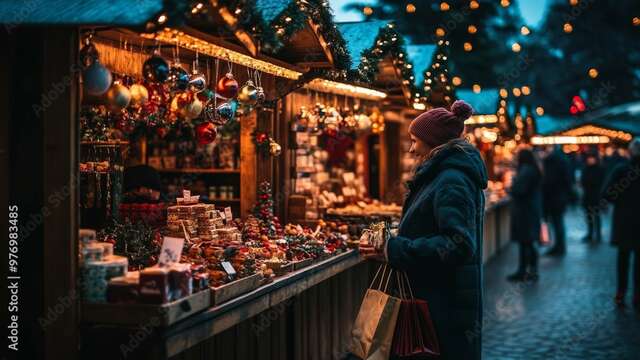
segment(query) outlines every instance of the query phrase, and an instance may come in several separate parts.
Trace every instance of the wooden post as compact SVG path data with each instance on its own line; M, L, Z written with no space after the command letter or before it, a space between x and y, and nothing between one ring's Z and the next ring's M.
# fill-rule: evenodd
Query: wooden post
M250 212L252 207L255 203L256 199L256 186L257 172L256 174L257 161L256 150L252 134L256 127L257 121L257 112L253 111L240 121L240 171L241 176L240 180L241 216L246 217Z

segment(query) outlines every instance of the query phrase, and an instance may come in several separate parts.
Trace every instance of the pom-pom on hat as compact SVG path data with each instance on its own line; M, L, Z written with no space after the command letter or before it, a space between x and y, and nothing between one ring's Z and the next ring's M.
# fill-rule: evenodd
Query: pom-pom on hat
M445 108L435 108L421 114L412 121L409 127L409 132L432 147L436 147L456 138L460 137L464 128L464 121L472 115L473 111L472 107L464 101L458 100L453 103L450 111Z

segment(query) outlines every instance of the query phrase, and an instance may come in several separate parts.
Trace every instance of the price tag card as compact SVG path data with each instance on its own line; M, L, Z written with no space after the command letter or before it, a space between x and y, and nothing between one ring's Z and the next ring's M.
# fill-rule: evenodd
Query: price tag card
M159 266L167 266L173 263L179 262L184 244L184 238L164 237L158 262Z
M218 210L218 213L220 217L224 220L226 220L226 216L224 212Z
M191 193L190 190L184 190L182 191L183 193L183 198L188 199L191 197Z
M230 276L233 277L236 275L236 272L231 263L224 261L226 262L221 262L221 264L226 273Z
M231 207L225 207L224 211L225 215L225 217L227 221L228 222L232 221L233 217L233 216L232 212Z

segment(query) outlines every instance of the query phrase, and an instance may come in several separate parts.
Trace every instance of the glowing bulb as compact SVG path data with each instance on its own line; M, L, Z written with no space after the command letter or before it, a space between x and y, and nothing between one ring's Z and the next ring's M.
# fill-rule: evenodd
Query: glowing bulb
M474 93L476 93L476 94L481 92L481 86L478 84L474 84L472 88Z
M640 26L640 17L634 17L632 20L632 24L635 26Z
M512 44L512 51L515 52L520 52L521 50L521 45L518 43L516 42Z
M501 4L502 7L508 7L510 5L510 1L508 0L501 0L500 4Z
M448 11L450 8L449 4L445 2L442 2L440 5L440 10L443 11Z
M529 35L530 33L530 31L528 27L526 26L522 26L521 29L521 34L525 36Z
M512 91L514 96L519 97L521 94L521 90L518 88L513 88Z
M565 23L563 26L563 31L566 33L571 33L573 30L573 26L569 23Z
M577 5L579 1L577 0L571 0L569 1L571 6L575 6Z
M167 20L167 16L164 14L163 14L159 16L157 20L158 23L161 24L165 23Z
M453 77L452 81L453 85L458 86L462 84L462 79L460 77L456 76L454 77Z
M368 6L363 8L363 13L365 16L369 16L373 14L373 8L372 8Z
M468 52L472 51L473 47L471 43L467 42L465 42L463 46L464 46L464 50Z
M508 94L508 92L505 88L501 89L499 93L502 98L507 98Z
M544 108L542 106L538 106L536 109L537 116L538 115L540 116L544 115Z
M416 6L414 4L410 3L406 5L406 12L409 13L415 13L416 9Z
M438 37L442 37L445 36L445 30L442 28L437 28L436 30L436 34Z
M598 70L596 68L593 68L589 69L588 73L590 77L595 79L599 74Z
M530 95L531 91L529 87L527 86L522 86L521 91L523 95L526 95L524 96Z
M479 4L478 1L477 1L473 0L475 1L470 1L469 8L470 6L470 9L474 10L479 8Z
M475 34L477 31L477 27L473 25L469 25L468 28L468 33L473 34Z

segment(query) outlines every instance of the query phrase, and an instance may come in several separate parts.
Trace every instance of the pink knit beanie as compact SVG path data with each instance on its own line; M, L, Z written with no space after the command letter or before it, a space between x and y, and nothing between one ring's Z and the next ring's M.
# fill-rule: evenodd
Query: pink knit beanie
M411 123L409 127L409 132L423 141L432 147L436 147L456 138L460 137L464 128L464 121L472 115L473 109L469 104L461 100L456 100L451 107L451 111L441 107L432 109L417 116Z

